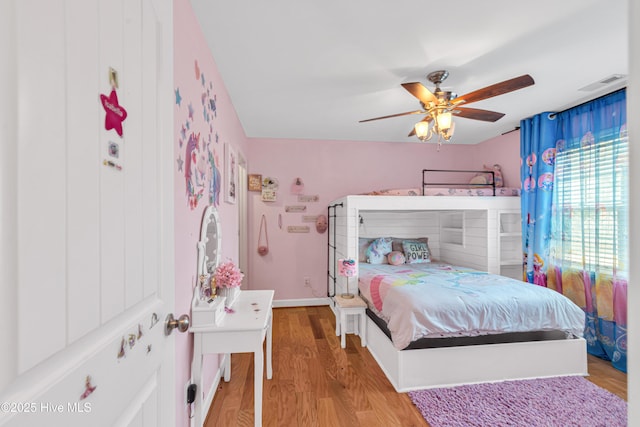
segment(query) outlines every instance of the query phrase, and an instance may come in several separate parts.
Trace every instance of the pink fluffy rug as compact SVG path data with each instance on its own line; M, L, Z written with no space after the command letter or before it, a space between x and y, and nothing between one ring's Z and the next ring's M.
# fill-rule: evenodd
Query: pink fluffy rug
M427 422L433 427L504 426L575 427L622 427L627 425L627 404L624 400L581 377L566 377L498 382L409 392L408 394Z

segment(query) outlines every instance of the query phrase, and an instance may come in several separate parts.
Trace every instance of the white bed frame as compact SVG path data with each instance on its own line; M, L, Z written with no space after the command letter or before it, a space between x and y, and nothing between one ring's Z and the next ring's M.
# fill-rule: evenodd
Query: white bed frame
M505 211L512 212L520 210L520 199L516 197L382 196L347 196L332 202L335 215L329 209L329 258L358 258L358 237L429 237L429 245L434 257L443 261L499 274L500 269L498 212ZM397 392L484 382L573 375L587 375L587 361L586 342L582 337L558 340L407 350L399 351L371 319L367 319L367 346ZM439 238L443 228L439 221L453 212L464 212L463 244L450 244ZM334 271L329 261L329 292L333 295L332 282L335 277L335 293L339 294L346 291L346 281Z

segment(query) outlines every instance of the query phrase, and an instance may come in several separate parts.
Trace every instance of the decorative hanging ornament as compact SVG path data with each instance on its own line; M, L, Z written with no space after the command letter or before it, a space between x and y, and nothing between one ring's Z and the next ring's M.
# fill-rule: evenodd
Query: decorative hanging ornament
M121 138L123 134L122 122L127 118L127 112L121 105L120 107L115 87L111 92L109 96L100 93L100 99L106 114L105 117L105 129L107 130L115 129L115 130Z
M291 193L294 194L301 194L304 190L304 184L301 179L301 178L297 177L294 181L291 187Z
M319 215L316 220L316 229L319 234L325 233L328 227L328 223L327 219L325 215Z
M106 130L115 129L119 136L122 136L122 122L126 117L127 113L118 103L116 90L119 86L118 72L113 67L109 67L108 74L108 79L112 90L110 95L108 96L101 94L100 96L101 102L106 113L105 122L105 126Z

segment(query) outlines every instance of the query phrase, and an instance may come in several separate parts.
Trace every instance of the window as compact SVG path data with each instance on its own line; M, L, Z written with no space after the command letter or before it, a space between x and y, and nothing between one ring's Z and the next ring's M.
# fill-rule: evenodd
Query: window
M556 159L555 181L550 254L552 258L561 259L564 265L585 270L613 273L627 270L628 224L628 140L624 131L619 135L609 130L595 138L589 133L583 136L580 141L567 141L566 146L571 148L559 149Z

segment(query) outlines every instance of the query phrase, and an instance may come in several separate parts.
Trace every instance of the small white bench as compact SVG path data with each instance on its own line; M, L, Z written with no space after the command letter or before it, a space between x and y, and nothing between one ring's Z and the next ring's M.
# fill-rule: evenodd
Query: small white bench
M366 304L359 296L355 296L352 298L344 298L338 294L334 297L336 312L336 336L341 336L341 347L346 348L346 336L347 316L352 315L356 315L360 317L354 323L355 333L360 336L361 343L362 347L366 347L366 316L365 314Z

